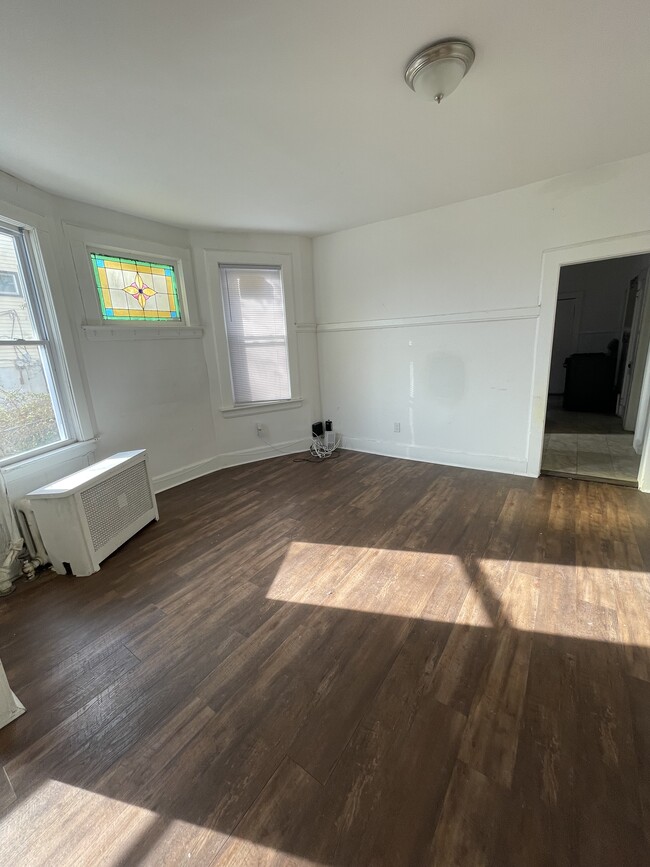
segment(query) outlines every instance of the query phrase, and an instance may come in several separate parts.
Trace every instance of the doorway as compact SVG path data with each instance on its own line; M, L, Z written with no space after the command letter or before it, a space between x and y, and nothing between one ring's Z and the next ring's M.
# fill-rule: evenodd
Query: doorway
M541 467L541 473L637 486L647 423L647 401L642 393L645 368L650 340L650 253L566 265L560 268L551 356Z

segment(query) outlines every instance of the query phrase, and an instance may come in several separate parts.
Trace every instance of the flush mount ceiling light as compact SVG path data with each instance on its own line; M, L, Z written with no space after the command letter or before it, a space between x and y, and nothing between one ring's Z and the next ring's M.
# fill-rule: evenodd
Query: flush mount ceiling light
M419 52L410 61L405 71L405 80L409 87L421 98L439 103L455 90L469 70L475 58L474 50L468 42L457 40L444 40L433 44Z

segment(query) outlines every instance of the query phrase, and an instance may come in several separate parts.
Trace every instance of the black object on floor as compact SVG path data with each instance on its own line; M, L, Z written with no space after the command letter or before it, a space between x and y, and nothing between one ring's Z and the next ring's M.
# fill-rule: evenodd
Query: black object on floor
M563 403L564 410L613 414L615 410L615 370L616 360L615 356L603 353L583 353L570 355L565 362L566 372L566 379Z

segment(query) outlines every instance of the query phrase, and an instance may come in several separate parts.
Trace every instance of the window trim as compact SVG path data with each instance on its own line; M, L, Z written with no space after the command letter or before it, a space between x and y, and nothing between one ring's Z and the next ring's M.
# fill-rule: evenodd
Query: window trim
M292 253L266 253L262 252L206 250L206 260L210 290L210 297L220 393L219 411L223 417L234 417L262 412L267 412L290 409L302 405L295 318L295 301L293 257ZM221 266L239 267L280 268L283 282L291 396L287 399L236 404L233 391L221 279Z
M16 238L16 252L21 264L31 310L36 326L37 338L0 339L0 346L23 346L41 348L47 359L44 375L49 382L48 389L57 423L66 436L56 442L5 457L0 457L0 467L8 467L57 450L78 442L81 426L73 395L50 286L46 276L36 232L33 228L13 221L8 218L0 218L0 231Z
M127 333L136 329L139 339L147 339L148 334L160 334L162 329L169 329L169 336L173 337L186 329L201 327L194 287L191 253L188 248L148 241L134 236L125 236L99 230L94 230L64 222L63 227L70 248L79 286L83 311L81 326L92 339L99 329L107 329L107 334L118 334L123 328ZM90 258L90 252L152 261L171 265L175 268L181 316L181 320L108 320L103 318Z
M185 300L182 264L178 259L167 257L147 255L130 251L127 256L123 251L119 253L104 246L86 245L91 263L91 270L93 277L93 285L98 307L99 319L102 324L119 327L125 324L129 327L142 327L147 328L151 325L164 328L170 325L182 328L185 324L187 305ZM105 258L127 259L170 267L173 269L179 310L179 316L168 320L163 318L158 319L153 317L113 318L108 318L104 316L95 277L91 255L99 256Z
M136 327L145 330L151 328L174 328L181 329L189 325L189 317L183 265L181 258L129 248L116 247L108 244L101 244L85 243L87 261L93 292L93 298L96 310L92 317L92 321L86 320L85 324L97 327L122 328L132 328ZM157 264L173 266L175 272L180 312L180 318L167 320L151 319L105 319L102 312L90 255L92 253L118 257L153 261L155 259Z
M284 410L301 407L303 405L304 399L300 397L284 399L274 401L264 401L220 407L220 411L223 416L230 417L235 417Z
M289 354L289 328L287 318L287 310L285 280L282 265L260 265L219 263L219 273L222 305L226 332L226 341L228 349L228 357L231 389L233 397L233 409L240 410L252 407L260 407L278 405L285 405L293 399L294 392ZM235 387L231 351L231 337L228 326L228 318L226 310L226 286L224 279L227 269L232 269L271 271L279 273L282 290L282 296L285 331L285 343L287 359L287 369L289 384L289 396L275 399L267 399L260 401L248 401L238 402L235 398Z

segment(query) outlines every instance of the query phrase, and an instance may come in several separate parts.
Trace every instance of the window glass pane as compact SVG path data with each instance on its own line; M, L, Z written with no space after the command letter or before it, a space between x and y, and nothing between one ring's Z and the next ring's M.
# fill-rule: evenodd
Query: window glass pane
M175 270L171 265L113 256L91 253L90 255L103 319L109 320L128 320L180 321L181 315Z
M65 440L66 434L56 399L52 374L44 347L0 344L0 460Z
M33 317L31 312L20 260L17 253L15 236L0 231L0 340L29 339L38 339Z
M291 397L285 306L281 268L230 267L222 266L221 273L225 316L232 376L234 399L236 404L287 399Z
M18 282L18 277L17 273L9 271L0 271L0 294L9 295L19 295L20 293Z

